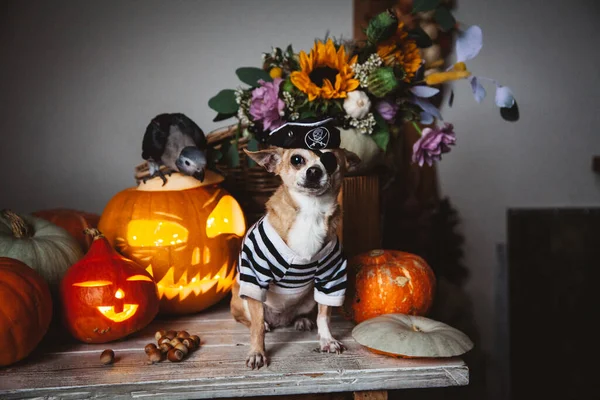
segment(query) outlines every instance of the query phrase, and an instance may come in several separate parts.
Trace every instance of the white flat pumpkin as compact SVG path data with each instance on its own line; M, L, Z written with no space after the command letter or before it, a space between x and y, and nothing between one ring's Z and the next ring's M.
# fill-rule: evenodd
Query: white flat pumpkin
M83 255L78 243L66 230L46 220L29 215L19 215L3 209L0 213L0 257L6 257L16 259L23 262L41 275L49 285L51 290L56 293L60 281L69 267L79 260Z
M415 316L403 314L385 314L362 322L353 329L352 336L358 343L372 350L396 356L437 358L458 356L467 352L473 348L473 343L466 334L444 323L420 316Z

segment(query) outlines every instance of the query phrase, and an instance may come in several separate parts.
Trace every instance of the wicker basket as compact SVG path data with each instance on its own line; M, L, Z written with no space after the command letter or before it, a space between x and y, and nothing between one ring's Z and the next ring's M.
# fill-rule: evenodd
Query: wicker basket
M281 179L277 176L267 171L262 167L255 164L249 166L249 158L243 150L247 148L249 140L247 137L240 137L237 142L237 149L239 157L239 166L235 167L231 167L222 161L216 164L225 177L225 181L221 185L236 198L244 211L248 226L250 226L264 215L266 202L281 184ZM214 130L207 135L207 140L210 146L219 149L222 143L226 141L232 141L235 137L239 127L237 124ZM259 145L259 148L266 148L266 145Z

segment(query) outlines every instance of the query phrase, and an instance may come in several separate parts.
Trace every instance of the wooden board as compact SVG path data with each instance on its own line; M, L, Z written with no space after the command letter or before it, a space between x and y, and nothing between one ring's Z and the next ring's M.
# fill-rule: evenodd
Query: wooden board
M338 228L338 236L343 246L345 254L349 258L361 253L381 248L380 213L380 194L379 179L377 175L350 176L345 178L339 196L339 202L341 206L343 217Z
M157 319L145 330L125 340L108 344L90 344L68 343L37 351L24 361L9 367L0 369L0 399L52 397L79 399L105 397L121 399L130 398L195 399L342 392L468 385L469 370L460 358L443 359L403 360L372 354L351 339L352 324L335 315L331 332L349 348L342 355L315 353L318 343L316 332L297 332L290 328L280 329L267 333L266 344L271 361L270 367L252 371L245 366L245 358L249 348L249 334L247 328L231 319L226 302L211 310L195 315L169 319ZM159 329L186 330L200 335L202 347L180 363L163 362L147 366L143 347L154 340L154 332ZM99 362L100 353L107 348L114 349L117 361L107 367Z

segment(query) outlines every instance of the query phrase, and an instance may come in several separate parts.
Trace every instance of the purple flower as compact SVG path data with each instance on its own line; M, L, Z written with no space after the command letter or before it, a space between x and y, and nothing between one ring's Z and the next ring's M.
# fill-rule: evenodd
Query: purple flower
M282 79L277 78L270 82L266 82L262 80L258 81L260 86L253 90L249 112L255 121L262 121L263 129L266 131L280 127L284 122L282 117L285 106L284 101L279 98L279 89Z
M455 144L456 139L452 124L445 124L444 128L425 128L422 132L421 138L417 140L413 146L413 154L412 159L413 163L418 163L419 166L423 166L425 162L430 166L432 166L434 160L441 160L441 154L451 151L449 146Z
M382 118L388 122L392 122L395 117L399 107L395 104L387 101L382 101L377 104L376 108L378 113L380 114Z

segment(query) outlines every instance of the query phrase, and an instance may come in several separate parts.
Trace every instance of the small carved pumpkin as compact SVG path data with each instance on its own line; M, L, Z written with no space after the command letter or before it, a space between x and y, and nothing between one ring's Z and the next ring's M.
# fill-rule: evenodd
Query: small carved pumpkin
M0 366L7 366L25 358L36 348L48 330L52 317L52 300L48 286L44 279L34 270L19 260L4 257L0 257Z
M367 253L359 254L349 260L350 282L343 311L346 316L358 323L383 314L398 313L414 315L426 315L433 302L436 284L435 275L426 262L419 256L409 253L392 250L374 250Z
M104 343L122 338L143 328L151 322L158 313L158 298L156 286L150 274L134 262L125 258L116 252L97 230L90 230L94 240L87 254L77 263L70 268L61 283L61 299L63 319L66 327L75 338L86 343Z
M144 267L154 278L158 288L161 312L167 314L182 314L199 312L221 300L232 288L237 258L246 228L244 215L237 201L227 192L217 185L223 178L207 170L206 180L202 184L194 178L176 173L172 174L164 186L160 178L155 178L139 184L138 188L129 188L115 195L106 206L99 223L99 228L110 242L120 253Z
M2 210L0 214L0 257L8 257L20 260L40 274L49 285L51 292L56 294L61 280L68 268L82 257L83 253L75 239L64 229L46 220L28 215L20 215L8 210Z
M419 357L436 358L457 356L465 353L472 349L474 345L468 336L462 332L444 323L420 316L414 316L403 314L386 314L362 322L353 328L352 335L357 342L375 353L399 357L415 358Z
M72 235L76 239L84 253L88 250L93 240L90 235L86 235L84 232L85 229L94 228L96 229L101 215L70 209L49 209L47 210L40 210L31 214L35 216L47 220L64 229Z

